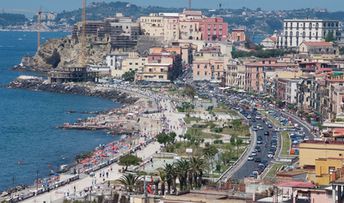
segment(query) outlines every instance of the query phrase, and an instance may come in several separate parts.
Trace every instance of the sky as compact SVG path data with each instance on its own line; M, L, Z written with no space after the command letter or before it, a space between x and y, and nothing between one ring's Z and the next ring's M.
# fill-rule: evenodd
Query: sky
M286 9L311 8L325 8L331 11L344 11L344 0L193 0L193 8L207 8L212 9L216 8L220 2L224 8L239 8L246 7L255 9L256 8L262 8L263 10ZM81 7L81 0L0 0L0 10L7 12L25 13L27 14L36 12L40 7L46 11L53 11L72 10ZM188 3L188 0L121 0L142 6L146 6L150 5L168 7L187 7ZM104 2L118 1L116 0L87 0L88 3L92 1L93 2L106 1Z

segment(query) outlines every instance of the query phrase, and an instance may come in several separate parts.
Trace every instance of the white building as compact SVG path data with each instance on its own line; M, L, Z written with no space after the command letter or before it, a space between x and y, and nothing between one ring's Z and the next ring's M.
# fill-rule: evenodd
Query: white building
M278 46L282 48L294 48L298 47L304 41L323 41L329 33L332 34L335 39L339 34L339 21L333 20L308 19L284 19L284 29L282 34L279 38L278 42Z
M287 81L286 90L286 102L289 104L296 104L297 100L297 85L299 81L299 80L294 79L290 79Z

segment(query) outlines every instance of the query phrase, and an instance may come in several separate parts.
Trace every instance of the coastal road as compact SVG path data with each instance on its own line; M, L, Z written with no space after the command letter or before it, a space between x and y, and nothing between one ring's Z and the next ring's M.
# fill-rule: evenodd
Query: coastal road
M123 168L116 163L113 164L95 173L95 177L87 176L86 177L59 188L51 191L23 201L21 201L25 203L44 202L63 202L66 193L69 192L70 195L74 195L74 186L76 189L78 195L86 188L90 187L95 180L97 184L104 182L103 179L99 177L99 173L104 171L109 173L109 177L105 179L105 181L110 180L115 180L120 178L123 174L119 170ZM141 150L137 152L137 156L141 157L142 159L146 159L154 155L156 151L160 151L160 144L156 142L153 142L146 147ZM112 166L112 172L110 169Z

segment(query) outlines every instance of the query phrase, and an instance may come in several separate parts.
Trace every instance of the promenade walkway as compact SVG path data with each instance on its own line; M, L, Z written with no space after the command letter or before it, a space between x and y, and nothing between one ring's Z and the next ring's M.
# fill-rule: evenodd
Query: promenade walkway
M123 166L119 166L117 163L113 163L113 164L102 169L96 172L93 177L89 175L83 174L80 175L80 179L64 186L58 188L29 199L22 201L26 203L37 202L41 203L56 202L62 202L68 196L72 196L81 197L86 195L85 191L99 183L104 183L104 181L119 179L123 174L120 172ZM151 127L144 129L145 134L156 135L157 131L164 129L167 131L171 131L175 132L179 135L184 134L186 130L185 124L183 120L183 115L176 113L175 106L171 99L165 96L160 95L152 93L147 91L141 92L137 89L132 89L126 88L126 91L134 94L148 97L152 100L156 101L157 104L162 111L152 114L151 115L155 118L166 118L164 123L158 127L155 120L155 124L146 123ZM145 147L140 150L136 152L136 155L144 160L149 160L156 152L160 151L160 144L156 142L152 142Z

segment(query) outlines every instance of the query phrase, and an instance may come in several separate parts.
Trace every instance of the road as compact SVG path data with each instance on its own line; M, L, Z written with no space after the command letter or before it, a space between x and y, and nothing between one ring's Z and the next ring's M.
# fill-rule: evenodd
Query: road
M288 119L294 124L296 123L303 128L296 132L300 132L304 134L304 138L310 139L314 139L314 135L310 131L309 126L299 119L291 115L286 113L279 109L274 109L268 105L270 104L253 96L242 93L224 93L218 89L215 85L207 85L201 84L195 87L199 95L205 96L209 98L216 98L220 102L225 103L229 108L235 109L239 111L247 117L249 116L256 122L250 122L251 126L257 126L259 123L263 129L257 131L256 134L257 137L262 137L262 144L257 144L256 146L260 146L261 150L254 158L259 158L262 162L266 161L264 166L266 167L271 163L272 159L268 157L269 151L275 151L275 155L278 150L276 149L272 149L272 137L276 137L273 139L280 139L280 137L277 133L272 130L276 128L276 126L272 126L270 129L267 124L261 119L254 119L257 113L252 111L252 106L258 105L262 106L266 110L274 110L279 118L284 118ZM238 160L240 161L223 177L226 179L230 177L232 179L242 179L246 177L253 176L253 171L259 171L260 174L263 169L258 168L259 160L255 161L256 160L248 161L247 156L243 156L242 160ZM254 144L251 149L248 149L249 152L253 151L255 147ZM266 132L269 131L269 136L265 136L263 132ZM251 108L244 108L248 106Z

